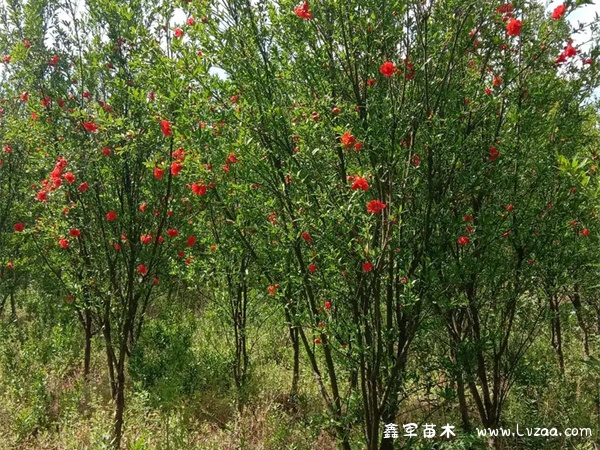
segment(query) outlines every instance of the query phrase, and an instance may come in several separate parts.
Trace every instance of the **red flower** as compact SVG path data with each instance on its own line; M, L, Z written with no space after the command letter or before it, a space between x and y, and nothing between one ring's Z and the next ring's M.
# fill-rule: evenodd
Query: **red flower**
M80 230L76 228L72 228L69 233L71 237L79 237L81 234Z
M155 167L154 170L154 177L159 180L163 178L162 177L165 171L166 170L158 167Z
M163 120L165 119L161 120L161 130L162 132L165 137L169 137L172 136L172 131L171 126L168 120Z
M322 342L320 338L315 338L314 341L315 344L321 344Z
M142 235L140 239L143 244L150 244L152 240L152 236L149 234L144 234L146 235Z
M500 86L502 83L502 78L498 76L494 76L493 79L493 83L492 81L493 86Z
M462 246L467 245L470 241L470 239L466 236L461 236L457 239L457 243Z
M570 44L572 43L568 43L568 44L564 51L563 52L566 57L571 57L576 55L577 53L577 49Z
M75 176L71 172L67 172L64 176L65 180L70 183L73 183L75 180Z
M308 244L309 245L313 245L312 238L308 232L303 232L301 235L302 239L304 239Z
M10 55L4 55L3 58L4 63L9 64L11 59Z
M344 146L348 149L353 145L356 143L356 139L352 134L350 131L346 131L341 137L340 139Z
M174 176L178 176L180 171L183 169L183 165L178 161L176 161L171 164L171 174Z
M114 221L117 217L117 215L115 211L113 209L106 214L106 219L109 221Z
M331 308L331 302L329 301L325 301L324 306L324 307L326 310L330 310Z
M585 64L591 65L594 62L592 58L584 58L582 62Z
M318 269L318 266L312 263L311 263L308 268L310 273L312 274L313 273Z
M138 208L139 212L143 212L147 209L147 205L145 202L141 204Z
M188 26L192 26L195 25L195 19L193 17L189 17L191 18L188 18L187 22Z
M174 238L172 237L177 237L179 234L178 230L173 228L172 228L167 231L168 236Z
M153 279L153 284L159 284L159 279L155 277Z
M488 87L489 88L485 88L485 91L486 95L490 96L492 92L492 90Z
M512 18L511 18L506 26L507 34L511 36L519 36L521 32L521 29L523 25L522 21Z
M97 132L99 128L94 122L90 121L88 122L84 122L83 125L84 129L89 132L94 133L96 133Z
M48 193L44 190L37 192L37 199L42 202L46 202L48 198Z
M176 28L174 31L174 33L175 37L180 38L182 37L184 33L182 29L180 28Z
M23 231L25 226L23 222L18 222L20 223L16 223L13 228L15 232L21 232Z
M294 7L294 11L296 15L300 18L307 20L314 18L312 14L309 10L309 1L305 1L299 6Z
M588 229L584 229L582 232L582 234L586 237L588 237L590 232L589 231Z
M84 192L88 190L89 186L87 182L82 182L78 188L79 193L80 192Z
M368 213L377 214L381 212L386 206L387 205L383 203L378 199L370 201L367 205L367 211Z
M195 195L199 195L201 196L205 195L207 191L207 187L205 186L203 181L199 181L200 184L194 183L191 184L191 187L192 191Z
M561 4L554 9L551 17L553 18L551 19L557 20L561 19L565 13L566 9L566 5L565 4Z
M506 4L503 4L496 9L496 12L502 14L507 14L511 13L514 9L514 7L513 5L509 3L504 3Z
M270 285L268 288L269 296L274 297L275 297L276 290L279 288L279 284L275 284L277 285Z
M195 236L189 236L187 240L187 245L190 247L194 246L197 240Z
M499 151L495 148L497 147L492 146L489 151L489 161L491 162L495 161L498 157L499 155Z
M364 191L368 191L369 187L369 185L366 179L355 174L354 179L354 180L351 186L352 191L353 190L357 190L359 189Z
M514 206L511 204L510 204L506 207L506 211L510 212L514 210Z
M147 268L144 264L140 264L138 267L138 271L141 275L145 276L147 274L148 270Z
M70 248L69 247L69 243L67 239L63 238L60 238L58 242L61 248L66 249Z
M102 155L106 156L110 156L111 155L111 151L108 147L104 146L101 152Z
M185 151L181 147L172 153L172 156L178 161L183 162L185 159Z
M467 214L463 216L463 221L471 222L473 221L473 217L469 214Z
M362 264L363 271L368 273L369 272L373 269L373 267L372 263L367 261Z
M26 91L27 92L23 92L20 97L22 101L26 102L27 100L28 102L28 92Z
M387 61L385 63L380 66L380 72L383 76L388 77L392 77L396 70L396 66L392 63L393 62Z
M335 115L339 114L341 111L339 107L335 107L332 109L332 113Z
M361 150L363 146L363 143L361 142L357 142L354 146L354 150L357 151Z
M236 155L232 152L232 154L231 152L227 158L226 157L225 163L228 164L234 164L238 162Z
M419 167L421 163L420 157L416 154L414 154L413 159L413 164L415 167Z

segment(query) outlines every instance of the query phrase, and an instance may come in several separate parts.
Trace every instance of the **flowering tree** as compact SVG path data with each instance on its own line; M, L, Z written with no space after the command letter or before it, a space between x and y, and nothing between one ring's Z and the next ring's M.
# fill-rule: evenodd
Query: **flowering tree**
M381 441L381 423L393 422L399 408L411 344L422 322L433 313L449 331L451 356L464 423L468 426L466 391L470 393L484 425L495 426L520 361L545 315L528 296L538 286L530 282L537 258L552 258L546 243L563 232L561 208L548 211L554 203L569 202L570 188L556 182L555 155L565 141L578 148L581 118L573 112L598 83L591 53L584 54L570 43L564 17L574 7L561 6L549 14L537 6L484 4L424 4L417 2L394 7L376 2L329 2L311 6L306 1L292 10L289 4L259 6L233 1L214 6L211 14L226 23L213 23L210 33L198 35L211 60L224 69L237 96L240 141L245 143L244 159L249 183L255 183L270 201L256 205L272 226L272 234L289 253L294 267L279 283L294 287L294 319L343 448L349 448L354 408L361 404L367 448L390 448L391 441ZM569 267L566 260L557 270L562 274Z

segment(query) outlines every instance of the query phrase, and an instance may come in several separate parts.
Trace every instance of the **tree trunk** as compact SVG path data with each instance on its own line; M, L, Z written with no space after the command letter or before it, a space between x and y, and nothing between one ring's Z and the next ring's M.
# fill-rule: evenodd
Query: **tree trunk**
M299 338L297 329L290 325L289 329L290 333L290 337L292 342L293 354L293 367L292 382L290 392L290 399L296 399L298 394L299 372Z
M552 332L552 345L557 353L559 364L560 372L564 375L565 371L564 362L564 358L562 344L562 337L561 324L559 310L559 300L553 296L550 299L550 306L553 316L551 320Z
M115 404L114 427L112 446L115 450L119 450L121 447L121 443L123 432L123 419L125 406L124 389L125 382L124 365L124 354L120 359L118 367L117 386L117 392Z
M579 285L575 283L574 288L574 292L571 298L572 303L574 307L579 326L581 328L583 335L583 341L584 351L587 358L590 354L588 336L588 332L582 312L582 308L581 299L579 291Z
M84 382L87 384L89 380L90 369L91 353L92 327L92 320L91 311L86 307L85 314L85 338L84 361Z

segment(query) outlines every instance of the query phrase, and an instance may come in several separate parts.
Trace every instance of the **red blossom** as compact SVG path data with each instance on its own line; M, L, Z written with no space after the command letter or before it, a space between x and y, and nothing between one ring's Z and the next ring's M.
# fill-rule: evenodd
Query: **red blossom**
M340 139L342 143L346 148L347 149L348 149L353 145L356 143L356 139L352 134L350 131L346 131L341 137Z
M173 134L171 126L168 120L163 119L162 121L161 119L161 130L162 132L165 137L169 137Z
M370 201L367 205L367 211L368 213L377 214L381 212L387 205L386 204L381 202L379 199L377 199Z
M109 221L114 221L117 217L117 215L115 211L113 209L106 214L106 219Z
M467 245L470 241L470 239L466 236L461 236L457 239L457 243L462 246Z
M373 267L372 263L367 261L362 264L363 271L368 273L369 272L373 269Z
M180 38L182 37L184 33L182 29L181 28L177 28L174 30L174 34L176 38Z
M329 301L325 301L324 303L324 307L326 310L330 310L331 308L331 302Z
M83 125L84 129L89 132L94 133L96 133L97 132L99 128L94 122L90 121L88 122L84 122Z
M72 228L69 233L71 237L79 237L81 235L81 231L77 228Z
M178 176L180 171L183 169L183 165L178 161L176 161L171 164L171 174L174 176Z
M367 181L364 177L360 177L359 175L354 175L354 180L351 186L352 191L353 190L359 190L368 191L369 187L369 185Z
M178 230L174 228L170 228L169 230L168 228L167 234L168 236L174 238L172 237L177 237L179 234Z
M392 63L393 62L387 61L381 65L380 68L380 72L383 76L388 77L392 77L396 70L396 66Z
M147 268L144 264L140 264L138 267L138 271L141 275L145 276L147 274L148 270Z
M18 222L20 223L16 223L13 228L15 232L21 232L23 231L25 226L23 222Z
M312 238L308 232L303 232L301 235L302 239L304 239L308 244L309 245L313 245Z
M140 239L143 244L150 244L152 240L152 235L149 234L145 234L141 236Z
M511 36L519 36L521 32L521 29L523 25L523 22L519 20L512 18L511 18L506 26L507 34Z
M191 189L194 194L202 196L206 194L207 192L207 188L203 181L199 181L198 183L192 183L191 185Z
M195 24L195 19L193 17L189 17L191 18L188 18L187 22L188 26L194 26Z
M311 263L308 268L308 269L311 274L315 272L318 268L318 266L312 263Z
M552 13L552 19L557 20L561 19L565 13L566 9L566 5L565 4L561 4L554 9Z
M153 173L155 178L160 180L162 177L165 171L166 170L158 167L155 167Z
M75 177L73 173L69 172L67 172L64 176L65 180L69 183L73 183L75 181Z
M89 186L87 182L82 182L78 188L79 193L80 192L84 192L88 190Z
M68 249L69 247L69 243L67 239L63 238L60 238L58 242L61 248L64 249Z
M308 1L304 1L300 6L295 6L294 9L295 14L300 18L307 20L308 20L313 18L313 14L309 11L309 3Z
M194 246L197 240L196 237L192 235L193 236L189 236L187 240L187 245L190 247Z
M494 145L489 150L489 161L491 162L495 161L498 157L499 156L499 152Z

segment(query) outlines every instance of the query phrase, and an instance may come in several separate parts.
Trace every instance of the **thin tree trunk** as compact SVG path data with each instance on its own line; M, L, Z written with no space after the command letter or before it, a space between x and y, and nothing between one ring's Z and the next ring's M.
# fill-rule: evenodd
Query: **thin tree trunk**
M564 375L565 371L564 362L564 358L562 344L562 337L561 324L559 310L559 300L554 297L550 297L550 307L553 313L553 316L551 320L552 332L552 344L558 356L560 372Z
M85 338L84 361L84 382L87 384L89 380L90 369L91 355L92 325L92 318L91 311L86 307L85 314Z
M574 292L571 298L571 300L575 310L578 323L582 331L583 335L583 341L584 351L587 358L590 354L588 336L588 332L582 312L582 307L580 294L579 289L579 285L575 283L574 288Z

